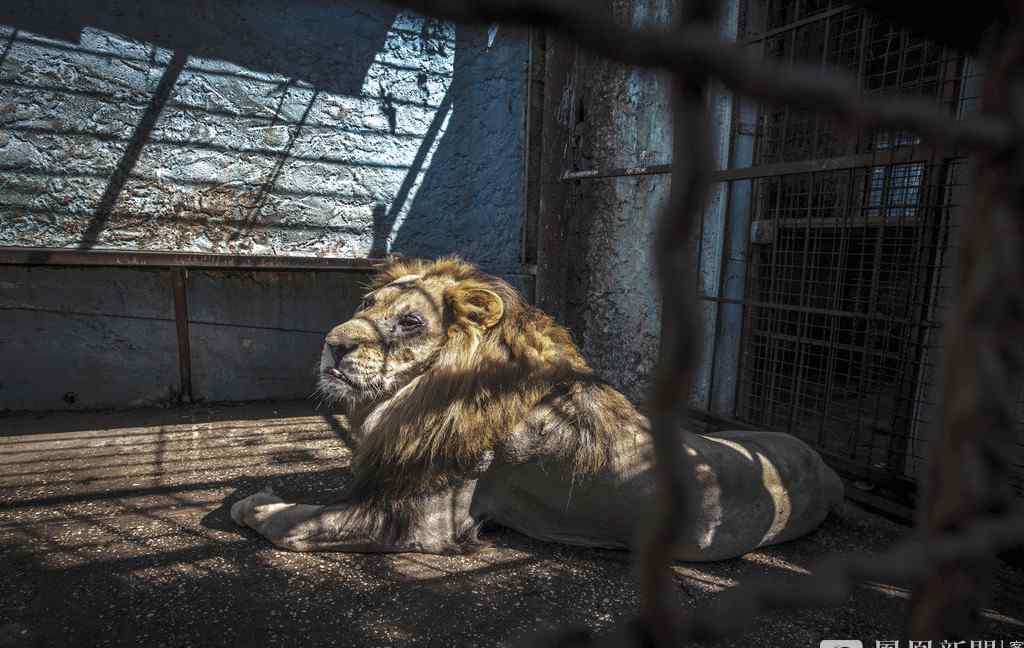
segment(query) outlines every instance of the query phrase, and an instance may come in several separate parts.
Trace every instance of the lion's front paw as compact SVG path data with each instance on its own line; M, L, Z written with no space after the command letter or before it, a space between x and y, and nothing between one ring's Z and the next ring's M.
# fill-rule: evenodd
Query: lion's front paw
M249 526L246 520L249 518L255 508L261 505L279 503L284 501L276 495L270 486L235 503L230 510L230 515L233 521L240 526Z

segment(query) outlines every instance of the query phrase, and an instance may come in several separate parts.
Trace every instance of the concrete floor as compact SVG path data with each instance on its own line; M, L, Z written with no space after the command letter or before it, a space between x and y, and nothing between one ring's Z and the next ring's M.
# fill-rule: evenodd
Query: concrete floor
M0 420L0 646L499 646L567 622L602 629L620 620L637 605L627 553L579 549L537 542L510 531L495 530L485 534L493 546L473 556L295 554L279 551L229 521L229 503L269 483L284 496L309 500L339 492L346 482L349 454L342 420L313 415L307 402L90 414L15 415ZM792 577L829 551L879 551L907 530L849 504L812 536L718 564L676 565L680 613L749 578L772 572ZM734 646L817 646L822 638L859 638L872 647L876 639L898 638L906 605L906 591L881 584L861 588L844 608L771 614ZM1024 640L1024 570L1003 566L992 606L985 614L985 638Z

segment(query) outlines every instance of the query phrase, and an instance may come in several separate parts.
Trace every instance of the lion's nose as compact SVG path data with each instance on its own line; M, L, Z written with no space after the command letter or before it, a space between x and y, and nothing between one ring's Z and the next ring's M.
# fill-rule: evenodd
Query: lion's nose
M356 344L351 344L335 341L328 341L327 345L332 355L336 367L342 360L342 359L356 348Z

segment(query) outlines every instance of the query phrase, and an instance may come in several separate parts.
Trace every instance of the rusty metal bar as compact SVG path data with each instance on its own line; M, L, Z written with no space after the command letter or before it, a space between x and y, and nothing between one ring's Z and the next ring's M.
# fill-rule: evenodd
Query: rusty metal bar
M858 154L837 157L792 161L715 171L711 173L711 182L722 182L809 173L871 167L875 166L927 161L934 155L949 159L963 157L954 150L940 151L937 155L934 149L924 149L917 147L898 147L882 152ZM564 172L559 179L564 182L597 179L652 175L661 175L671 173L672 164L656 164L643 166L585 170Z
M639 545L638 567L640 604L639 617L641 637L654 646L676 646L691 619L679 618L671 594L674 584L670 569L676 544L686 524L695 517L698 507L694 490L689 488L694 472L692 461L685 449L686 435L678 415L678 401L690 392L699 356L700 321L691 280L697 266L688 246L696 222L701 221L707 203L714 158L712 149L710 121L706 103L710 79L706 70L691 69L684 72L676 69L672 84L671 99L673 125L672 166L669 203L659 216L654 243L655 274L662 304L662 330L651 403L650 432L653 441L656 488L655 502ZM711 29L717 19L718 0L685 0L676 15L674 30L678 34L693 25L701 29Z
M864 227L908 227L907 222L898 218L881 213L877 215L868 215L855 217L843 216L809 217L766 219L760 219L752 222L751 228L761 236L770 237L773 230L789 229L832 230L848 227L855 224ZM768 243L756 243L762 245Z
M600 170L596 169L591 170L569 171L562 173L560 180L564 182L568 181L605 178L612 178L651 175L671 174L673 165L669 164L662 164L628 167L613 168Z
M171 270L171 275L173 287L174 307L178 352L180 387L178 396L179 402L193 402L190 344L190 334L187 291L188 272L187 268L176 267Z
M46 248L11 246L0 246L0 265L78 266L143 267L248 270L336 270L369 271L381 263L384 259L364 258L306 257L284 257L256 255L237 255L127 250L83 250L67 248Z

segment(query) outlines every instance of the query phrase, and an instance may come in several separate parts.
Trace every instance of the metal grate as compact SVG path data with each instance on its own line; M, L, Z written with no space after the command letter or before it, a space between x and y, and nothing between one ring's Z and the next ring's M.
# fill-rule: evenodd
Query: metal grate
M839 9L834 12L818 13L819 18L810 22L805 18L766 31L771 35L765 37L751 36L746 42L760 42L764 58L810 62L846 69L859 78L862 92L873 95L899 94L931 97L953 109L958 99L963 59L959 54L911 35L858 9ZM811 110L780 107L764 109L757 138L759 164L826 158L915 145L918 139L903 133L850 134L841 132L830 119ZM756 16L759 12L747 10L745 16ZM789 0L781 5L804 4Z
M754 166L776 165L777 173L753 180L746 279L742 356L735 416L746 423L792 433L834 457L895 476L918 478L925 464L927 430L933 419L940 325L950 277L948 250L955 238L965 161L943 151L922 148L919 139L903 132L853 132L840 130L832 120L808 110L762 105L754 134ZM928 97L958 115L966 101L965 60L960 54L916 37L862 11L834 2L750 0L744 8L746 44L761 47L763 57L843 67L857 76L864 94L908 94ZM786 163L814 161L809 173Z
M959 162L931 164L917 163L765 178L756 182L747 292L748 312L739 408L741 418L760 425L790 431L825 450L869 466L901 473L923 461L923 447L908 448L913 426L928 422L919 419L920 380L928 380L928 348L935 343L928 330L939 325L928 317L933 284L943 272L952 205L945 184L956 181Z

